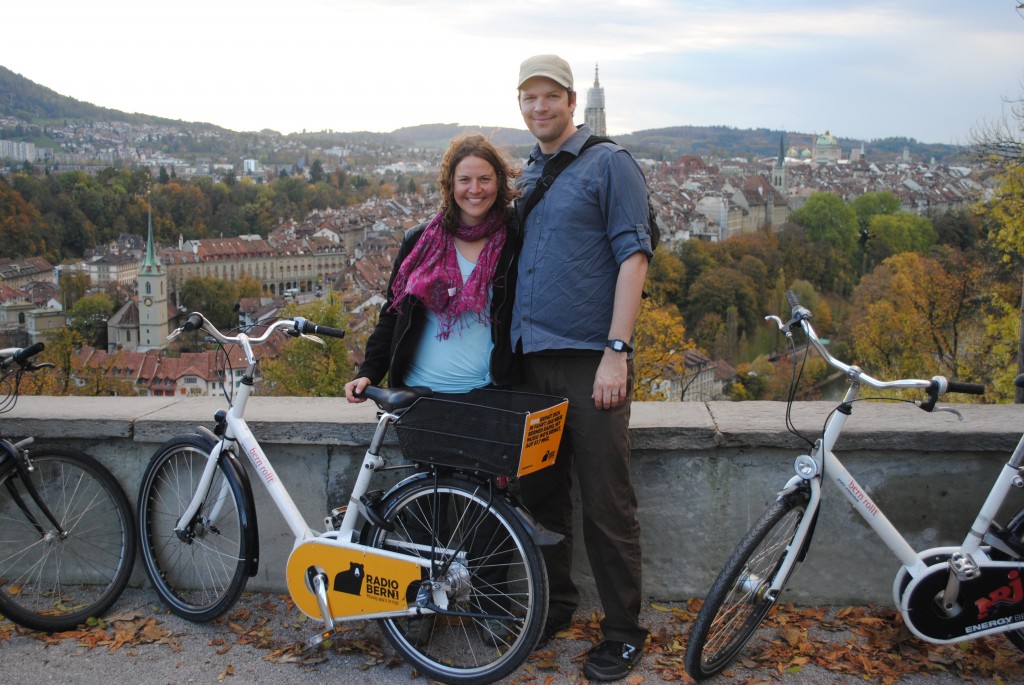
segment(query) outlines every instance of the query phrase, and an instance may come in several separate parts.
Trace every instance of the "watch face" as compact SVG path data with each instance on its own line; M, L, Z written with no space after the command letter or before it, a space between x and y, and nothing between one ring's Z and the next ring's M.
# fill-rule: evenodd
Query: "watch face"
M146 299L145 297L144 304L147 306L151 306L153 301L152 300L151 298L147 297Z

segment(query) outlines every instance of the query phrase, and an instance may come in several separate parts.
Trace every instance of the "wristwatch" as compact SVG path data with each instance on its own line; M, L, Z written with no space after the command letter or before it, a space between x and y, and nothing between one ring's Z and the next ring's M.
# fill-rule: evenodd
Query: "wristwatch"
M616 352L622 352L633 353L633 348L623 340L619 339L611 339L606 342L606 346Z

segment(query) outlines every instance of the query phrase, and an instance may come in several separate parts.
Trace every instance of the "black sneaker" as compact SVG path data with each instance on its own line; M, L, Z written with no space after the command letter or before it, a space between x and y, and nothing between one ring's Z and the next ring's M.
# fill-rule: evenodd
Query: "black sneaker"
M604 641L590 651L583 669L583 673L589 680L604 681L615 681L625 678L636 663L638 663L643 653L642 647L637 647L625 642L613 641Z

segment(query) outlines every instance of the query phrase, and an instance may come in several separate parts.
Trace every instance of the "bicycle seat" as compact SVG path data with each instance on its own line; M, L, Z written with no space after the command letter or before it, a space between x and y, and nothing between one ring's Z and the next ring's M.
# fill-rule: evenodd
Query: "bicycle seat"
M408 407L421 397L429 397L434 393L430 388L424 387L392 388L381 388L374 386L367 386L362 393L355 394L359 397L365 397L375 402L384 411L391 412Z

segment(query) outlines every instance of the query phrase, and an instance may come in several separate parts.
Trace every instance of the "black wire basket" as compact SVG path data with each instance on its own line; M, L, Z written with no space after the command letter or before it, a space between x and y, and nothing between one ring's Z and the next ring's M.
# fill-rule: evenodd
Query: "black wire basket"
M501 476L522 476L554 464L568 405L566 398L504 390L479 389L471 391L462 402L428 397L419 399L394 423L403 454L411 461Z

